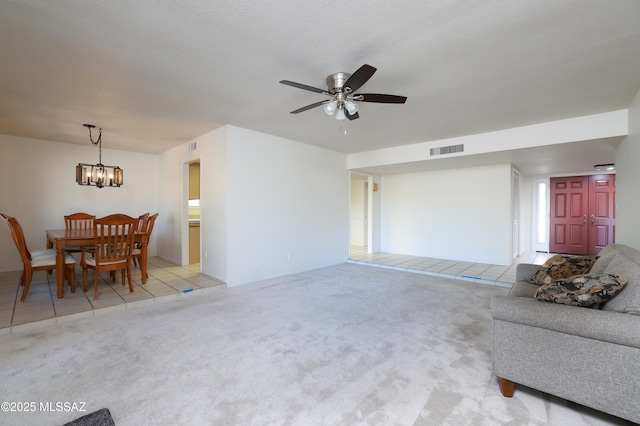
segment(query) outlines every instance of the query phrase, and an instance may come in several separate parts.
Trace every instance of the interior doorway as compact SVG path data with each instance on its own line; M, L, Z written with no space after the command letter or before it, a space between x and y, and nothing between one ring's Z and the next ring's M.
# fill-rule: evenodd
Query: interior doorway
M584 255L597 255L603 247L615 242L615 174L550 178L550 223L549 252Z
M352 248L365 249L368 247L369 221L369 197L368 176L351 173L350 198L350 244Z
M201 226L201 205L200 182L200 161L189 163L188 176L189 187L188 190L188 206L187 206L189 249L189 264L196 264L200 263L201 242L201 236L200 232Z

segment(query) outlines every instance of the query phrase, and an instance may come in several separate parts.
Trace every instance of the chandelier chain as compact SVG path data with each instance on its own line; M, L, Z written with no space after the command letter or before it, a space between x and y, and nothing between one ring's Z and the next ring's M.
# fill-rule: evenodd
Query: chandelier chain
M96 126L85 124L84 126L88 128L90 137L90 142L94 145L98 145L99 147L99 164L102 164L101 157L101 136L102 138L101 128L99 128L99 135L96 141L93 140L92 135L92 129Z

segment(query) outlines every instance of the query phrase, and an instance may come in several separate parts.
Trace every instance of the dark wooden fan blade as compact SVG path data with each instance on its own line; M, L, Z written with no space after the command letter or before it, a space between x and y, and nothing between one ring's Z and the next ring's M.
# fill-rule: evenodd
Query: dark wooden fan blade
M317 107L326 103L330 102L330 100L323 100L325 101L320 101L300 108L290 112L292 113L290 114L297 114L313 108Z
M359 118L359 115L357 111L352 115L350 115L348 111L346 109L344 110L346 117L350 120L354 120Z
M323 94L330 95L327 91L322 89L291 81L285 80L281 80L280 83L283 84L291 86L297 88L314 92Z
M354 96L354 100L365 102L386 103L394 103L401 104L406 102L407 98L408 97L402 96L383 94L357 94L357 100Z
M367 82L373 75L377 69L367 64L365 64L353 73L347 80L344 85L343 90L349 93L354 92Z

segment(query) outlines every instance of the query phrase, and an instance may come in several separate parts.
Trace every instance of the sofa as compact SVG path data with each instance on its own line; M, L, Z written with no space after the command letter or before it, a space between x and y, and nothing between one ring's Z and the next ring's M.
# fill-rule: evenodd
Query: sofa
M534 296L541 286L530 282L531 277L540 269L541 265L523 264L517 265L515 282L507 296L493 296L491 303L494 337L494 372L503 395L507 397L513 396L516 385L522 385L593 408L636 423L640 423L640 251L622 244L613 244L602 249L587 275L615 274L626 279L626 285L614 297L594 308L541 301Z

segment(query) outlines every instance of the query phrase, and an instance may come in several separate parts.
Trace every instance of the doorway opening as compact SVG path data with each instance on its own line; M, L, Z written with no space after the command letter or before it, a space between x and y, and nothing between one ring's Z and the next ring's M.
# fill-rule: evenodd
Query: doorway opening
M352 252L364 253L368 252L369 218L369 187L368 176L351 172L350 177L350 244Z
M362 174L355 172L350 172L350 231L350 254L368 254L379 253L381 249L381 197L379 189L380 185L380 176Z
M202 213L201 215L202 204L200 190L200 159L192 162L184 164L183 173L183 211L182 232L182 265L200 265L201 241L200 234Z
M188 264L200 264L201 242L201 205L200 182L200 161L188 163L188 191L187 212L188 234Z

